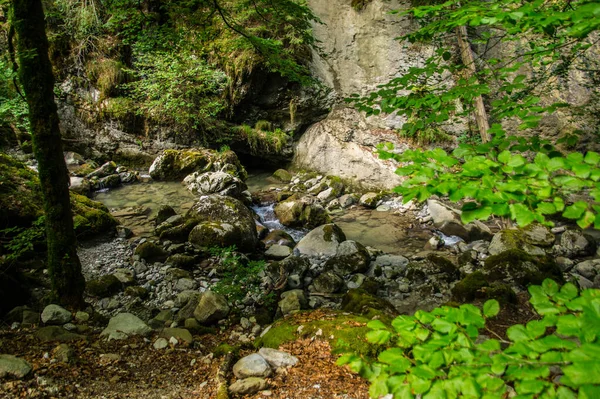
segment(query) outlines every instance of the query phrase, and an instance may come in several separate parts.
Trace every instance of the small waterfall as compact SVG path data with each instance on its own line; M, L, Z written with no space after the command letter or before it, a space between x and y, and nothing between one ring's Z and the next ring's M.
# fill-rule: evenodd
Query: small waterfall
M256 205L252 206L252 208L260 218L260 222L266 227L270 230L282 230L288 233L297 242L301 239L307 234L307 230L289 228L280 223L280 222L275 214L274 209L275 204L271 203L272 204L264 204Z

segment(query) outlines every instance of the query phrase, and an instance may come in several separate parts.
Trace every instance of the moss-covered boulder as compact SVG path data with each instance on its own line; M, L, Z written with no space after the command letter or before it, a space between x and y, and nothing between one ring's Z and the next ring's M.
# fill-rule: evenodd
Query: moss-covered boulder
M513 289L507 284L500 281L489 281L490 277L479 271L477 271L468 275L456 284L452 289L453 299L459 302L470 302L478 299L480 300L495 299L502 303L516 303L517 297Z
M295 241L294 241L293 237L286 232L282 230L271 230L262 241L267 249L273 245L277 245L288 246L292 248L296 245Z
M339 275L331 271L326 271L317 276L313 281L313 286L315 291L321 293L335 293L339 292L344 289L345 286L344 281Z
M288 183L292 180L292 176L293 177L291 173L284 169L278 169L272 174L271 179L279 182Z
M201 197L187 213L186 218L197 221L197 225L190 231L189 240L194 244L202 247L218 245L222 242L228 245L235 245L239 250L250 252L254 250L258 242L257 232L254 218L250 210L240 201L235 198L214 194Z
M200 261L199 257L195 256L192 256L184 254L173 254L166 260L166 264L169 264L175 268L184 269L188 269L186 270L192 269L198 265Z
M160 206L157 212L157 214L155 218L155 224L157 227L166 221L171 217L176 215L177 214L175 210L169 205L164 204Z
M199 172L217 171L223 169L231 172L235 175L243 180L247 179L247 174L236 155L232 151L218 152L213 150L200 148L192 148L194 149L176 150L172 149L166 150L156 158L150 167L149 172L152 178L156 180L180 180L192 173Z
M169 256L168 252L164 250L161 246L153 242L149 241L145 241L137 246L134 251L134 254L145 260L149 262L162 262L166 260Z
M216 172L195 172L185 177L183 181L184 184L188 190L197 195L217 194L242 199L243 195L242 193L248 189L247 185L239 178L223 171L218 171Z
M500 231L494 235L490 244L488 250L491 255L497 255L503 252L511 250L520 250L525 252L530 255L537 256L543 256L547 253L538 245L543 244L544 241L538 239L534 239L538 234L527 233L523 230L511 229L506 229ZM537 230L533 230L534 233Z
M295 248L300 254L311 256L334 256L340 244L347 239L342 230L336 224L327 224L318 227L309 232L306 236L302 238Z
M544 256L532 256L522 250L517 249L513 249L488 257L485 262L482 272L486 277L489 282L501 281L519 289L525 289L531 284L541 284L545 278L550 278L560 283L564 282L564 278L560 269L552 257Z
M118 223L109 212L107 207L101 203L90 199L82 195L70 192L71 202L71 207L74 215L73 219L75 232L79 238L92 236L114 230Z
M338 247L335 256L326 262L325 267L328 270L332 270L341 276L346 276L351 274L364 272L368 269L370 261L370 257L366 248L361 244L352 240L348 240L341 243Z
M290 227L300 227L313 228L324 224L331 223L331 219L325 209L320 204L312 202L306 199L292 199L293 197L285 201L278 203L274 209L275 214L283 225Z
M173 242L180 243L186 242L192 229L199 223L199 220L191 218L186 220L182 219L177 221L176 223L170 223L167 221L158 226L155 231L155 234L159 236L161 240L168 240Z
M344 296L342 300L341 309L344 311L366 316L366 317L371 318L383 314L387 314L390 316L395 316L397 312L393 305L386 300L375 296L361 289L350 289Z
M95 279L92 279L86 282L86 292L90 295L96 297L102 298L110 296L120 291L123 287L123 285L119 279L115 276L111 274L109 275L105 275Z
M443 257L435 255L430 255L423 261L411 263L407 266L406 277L412 283L422 283L430 280L439 283L450 283L460 279L460 271L451 261Z

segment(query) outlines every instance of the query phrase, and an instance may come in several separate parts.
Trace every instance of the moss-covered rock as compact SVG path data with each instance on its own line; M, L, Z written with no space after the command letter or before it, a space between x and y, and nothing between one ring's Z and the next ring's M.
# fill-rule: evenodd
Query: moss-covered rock
M250 252L254 250L258 242L257 232L254 218L250 210L240 201L234 198L218 195L207 195L201 197L188 212L186 218L199 221L188 236L192 243L199 246L215 246L222 242L228 245L235 245L239 250Z
M563 275L555 261L551 258L546 256L540 257L534 257L522 250L517 249L513 249L488 257L485 262L482 272L487 276L488 281L501 281L514 286L524 289L531 284L541 284L544 279L550 278L560 283L564 282Z
M159 207L155 220L155 224L157 227L171 217L176 215L177 214L175 210L169 205L164 204Z
M114 217L109 213L108 208L101 203L90 199L82 195L70 192L71 206L74 216L74 226L75 232L78 237L87 237L107 232L114 230L118 223Z
M90 280L86 282L86 291L89 295L101 298L107 297L117 293L123 288L123 285L116 276L111 274L109 275L105 275L95 279Z
M155 231L155 234L159 236L161 240L169 240L173 242L180 243L186 242L192 229L200 222L196 219L187 219L185 220L181 220L174 224L166 222L159 225Z
M333 270L341 276L346 276L351 274L364 272L368 269L370 261L370 257L365 247L360 243L350 240L348 240L343 242L339 245L335 256L326 262L325 267L328 270Z
M478 299L482 300L495 299L502 303L516 303L517 297L513 289L506 283L495 281L491 281L491 278L480 271L477 271L468 275L456 284L452 289L453 299L459 302L470 302Z
M171 265L175 268L184 269L188 269L186 270L193 269L199 262L199 257L182 254L172 254L166 261L166 263Z
M532 240L530 235L524 233L524 231L515 229L506 229L499 232L494 235L490 244L488 250L491 255L497 255L503 252L511 250L518 250L523 251L530 255L539 256L545 256L545 251L536 245L530 243ZM537 239L532 242L539 243Z
M168 258L169 254L162 247L155 243L150 241L145 241L137 246L134 251L134 254L145 260L149 262L163 262Z
M183 150L166 150L156 158L150 167L149 172L152 178L156 180L180 180L191 173L198 172L204 172L220 170L226 165L232 165L235 175L243 180L247 179L247 174L236 155L232 151L218 152L213 150L200 148L194 148Z
M261 241L265 244L265 248L268 248L273 245L279 245L288 246L293 248L296 244L293 238L286 232L282 230L273 230L267 234L267 236Z
M397 312L393 305L384 299L375 296L361 289L350 289L344 296L342 300L341 307L343 311L365 316L371 318L385 314L391 316L395 316Z
M304 199L295 199L291 198L276 205L274 212L282 224L289 227L302 227L313 228L325 224L330 223L331 219L325 209L320 205L316 203L312 203Z
M340 276L335 273L330 271L327 271L322 273L317 277L313 280L313 284L315 291L322 293L336 293L340 291L344 288L344 280Z
M342 230L335 224L327 224L318 227L309 232L306 236L302 238L295 248L301 254L309 256L319 256L323 255L328 256L334 256L337 252L340 243L346 240L346 237Z
M41 193L37 173L20 162L9 156L4 154L0 154L0 206L3 216L0 220L0 228L12 226L20 226L27 227L44 213L41 200Z
M441 283L450 283L459 279L460 277L460 270L449 260L440 256L434 255L429 255L424 261L411 263L407 266L406 277L412 283L422 283L430 280Z
M273 180L285 183L289 183L293 177L291 173L284 169L279 169L275 171L271 177Z

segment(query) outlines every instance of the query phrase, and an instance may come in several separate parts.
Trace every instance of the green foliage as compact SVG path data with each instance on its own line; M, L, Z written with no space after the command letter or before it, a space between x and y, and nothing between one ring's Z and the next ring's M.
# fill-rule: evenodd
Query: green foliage
M518 398L597 398L600 394L600 290L588 289L579 293L576 287L570 283L560 287L551 280L545 280L542 286L530 286L531 302L540 317L523 325L512 325L506 332L508 340L480 336L480 332L486 327L486 320L497 315L500 309L496 300L490 300L484 304L483 311L469 303L456 308L444 306L430 312L418 311L412 316L400 316L393 320L390 326L378 320L369 321L370 330L366 335L367 342L384 347L375 361L349 352L338 359L340 365L347 364L351 369L370 381L370 396L378 399L390 393L394 398L504 398L514 389Z
M28 108L25 99L19 95L14 85L16 75L7 61L0 59L0 124L8 124L14 129L23 133L31 133L28 117Z
M121 86L128 91L130 96L140 104L139 112L158 123L165 123L174 122L187 127L200 128L204 127L224 109L222 94L227 82L227 77L222 71L212 68L204 61L192 52L181 49L177 52L161 52L139 53L133 69L129 71L137 80Z
M393 158L405 164L395 172L409 178L394 190L401 193L406 201L413 199L423 201L433 195L447 196L453 201L466 201L462 208L462 222L467 223L477 219L485 220L492 216L508 217L523 227L535 221L552 226L547 217L557 214L576 221L580 227L585 228L593 224L597 229L600 225L600 154L590 151L585 155L575 152L564 155L559 152L547 141L535 138L529 141L523 138L496 134L491 142L477 145L461 144L450 155L441 149L424 151L418 150L409 150L402 154L392 154L387 147L381 146L379 152L383 159ZM576 193L590 194L590 199L569 204L569 196Z
M35 247L41 244L45 241L45 219L43 215L34 222L32 226L28 228L16 227L11 227L1 230L0 231L1 252L5 254L2 257L5 261L10 262L16 261L33 252Z
M281 153L283 149L289 142L291 138L287 133L278 128L273 131L263 129L268 128L272 129L272 123L265 121L258 121L254 129L247 125L242 125L236 129L239 134L248 144L252 153L256 155L267 152L273 154L277 154Z
M367 97L354 96L347 100L369 114L394 113L405 116L408 121L401 128L407 137L416 137L425 129L441 129L464 120L474 112L474 99L482 96L489 101L489 119L498 123L504 120L520 120L519 129L535 128L544 113L551 113L564 104L546 104L541 98L552 90L560 90L560 84L566 80L569 71L576 67L592 76L597 61L589 50L593 42L587 37L600 26L600 5L597 1L587 0L570 1L564 0L551 1L535 0L531 1L497 0L483 2L478 0L420 1L416 4L428 4L397 13L413 18L422 25L419 29L401 38L410 43L426 40L432 47L432 54L422 65L407 68L400 76L381 86ZM463 65L450 44L456 42L456 30L465 25L473 32L473 40L483 51L475 61L475 73L471 72L472 65ZM502 43L510 52L510 57L496 58L487 52Z
M213 257L217 258L219 266L219 275L221 279L212 288L214 291L223 295L232 303L241 302L247 297L253 298L258 303L270 306L274 299L273 293L266 293L261 287L262 278L258 275L265 269L265 261L249 261L244 259L236 252L236 246L223 248L211 248L209 251Z

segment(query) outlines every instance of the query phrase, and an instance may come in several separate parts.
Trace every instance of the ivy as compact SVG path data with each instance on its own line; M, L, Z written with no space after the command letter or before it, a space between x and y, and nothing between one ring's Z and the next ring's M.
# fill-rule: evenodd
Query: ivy
M471 304L464 304L457 308L444 306L428 312L418 311L412 316L399 316L388 326L377 319L367 325L372 330L365 336L368 342L382 347L377 359L368 359L348 352L338 359L338 365L348 365L350 369L369 380L372 398L470 398L502 398L516 394L515 398L600 398L600 289L587 289L579 292L575 285L568 283L561 287L551 280L545 280L542 286L530 286L531 302L540 319L508 327L506 340L486 328L487 321L499 313L500 307L496 300L487 301L483 306L483 311ZM489 335L480 335L483 330Z

